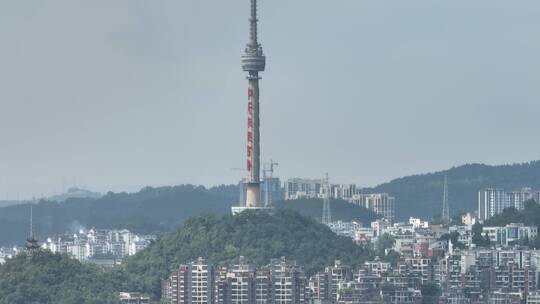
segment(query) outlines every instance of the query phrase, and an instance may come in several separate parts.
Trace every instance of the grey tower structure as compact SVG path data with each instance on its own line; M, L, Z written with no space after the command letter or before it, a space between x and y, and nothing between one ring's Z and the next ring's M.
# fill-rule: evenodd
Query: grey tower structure
M246 210L269 210L273 208L265 205L261 197L261 178L260 173L261 169L260 154L260 122L259 79L260 81L259 72L265 71L266 59L263 53L262 47L258 41L258 31L257 27L258 23L257 14L257 0L251 0L250 35L250 39L245 49L245 53L242 57L242 69L248 73L248 92L247 123L247 159L246 168L248 173L245 181L246 195L245 203L240 202L240 206L232 206L232 213L236 214Z
M242 57L242 67L244 71L248 72L248 106L247 111L248 115L247 124L247 167L248 175L246 183L247 188L246 197L246 208L262 207L260 192L260 146L259 87L259 72L265 71L266 59L263 53L262 46L258 43L257 14L257 0L251 0L250 36L250 40L245 49L245 53Z

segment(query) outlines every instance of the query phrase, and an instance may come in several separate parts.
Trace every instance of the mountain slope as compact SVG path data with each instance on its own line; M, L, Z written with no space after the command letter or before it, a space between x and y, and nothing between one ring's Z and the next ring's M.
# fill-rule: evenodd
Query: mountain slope
M55 234L76 231L81 228L127 228L137 232L146 233L159 233L172 230L188 218L194 215L208 213L225 213L230 212L231 203L237 201L236 195L237 191L234 186L222 186L209 189L190 185L172 187L146 188L136 193L109 193L99 199L87 198L75 198L69 199L64 202L42 201L33 207L35 230L38 238L43 238ZM18 205L0 208L0 246L18 244L22 244L28 235L29 211L29 205Z
M443 192L443 184L444 174L448 175L450 213L456 213L460 210L476 210L477 204L478 191L483 188L490 187L503 188L507 190L524 187L529 187L540 190L540 161L534 161L529 163L494 166L479 164L470 164L452 168L444 171L400 178L373 188L366 189L367 192L388 192L396 197L396 212L398 217L402 219L412 216L422 216L426 217L441 213Z
M368 209L355 205L354 205L342 200L330 200L332 220L353 221L358 221L365 224L368 224L380 217L376 214ZM273 203L275 207L281 209L287 209L294 210L305 216L313 218L320 221L322 215L323 201L320 199L303 199L301 200L281 201Z

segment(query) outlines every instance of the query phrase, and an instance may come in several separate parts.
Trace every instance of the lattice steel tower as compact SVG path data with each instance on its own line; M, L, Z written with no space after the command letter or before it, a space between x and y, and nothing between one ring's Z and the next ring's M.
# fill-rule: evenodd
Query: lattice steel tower
M442 218L443 222L447 224L450 223L449 205L448 198L448 187L447 176L445 173L444 177L443 196L442 214Z
M325 179L324 184L324 188L323 205L322 222L323 224L327 224L331 223L331 215L330 198L330 194L331 188L330 186L328 174L327 173Z
M29 236L26 243L26 248L28 253L31 254L40 249L39 241L35 238L34 234L33 221L33 206L34 205L30 204L30 227Z
M263 207L260 196L260 129L259 106L259 73L265 70L266 59L263 53L262 46L258 43L257 16L257 0L251 0L250 36L250 40L245 50L245 54L242 57L242 67L244 71L248 72L248 106L247 111L248 115L247 126L247 168L248 174L246 184L246 207L251 208Z

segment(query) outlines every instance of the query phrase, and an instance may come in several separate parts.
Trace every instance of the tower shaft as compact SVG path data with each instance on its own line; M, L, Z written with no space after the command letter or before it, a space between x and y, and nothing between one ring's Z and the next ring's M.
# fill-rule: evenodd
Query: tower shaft
M259 110L260 106L259 99L259 80L257 76L249 78L248 99L248 120L247 143L247 168L248 172L247 189L247 196L246 207L258 207L260 204L260 121Z
M251 0L250 34L250 38L245 50L245 54L242 57L242 67L244 71L248 72L248 82L247 135L247 168L248 174L246 184L246 207L262 207L260 185L260 114L260 109L259 72L264 71L266 62L261 46L258 42L257 11L257 0Z

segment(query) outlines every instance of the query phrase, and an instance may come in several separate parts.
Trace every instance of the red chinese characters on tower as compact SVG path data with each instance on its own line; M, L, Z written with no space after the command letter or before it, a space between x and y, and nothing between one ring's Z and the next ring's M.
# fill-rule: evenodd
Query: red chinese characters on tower
M253 153L253 130L254 126L253 119L253 97L254 93L252 88L248 88L248 115L247 128L248 126L247 135L247 168L248 172L251 172L252 170L253 165L252 161Z

